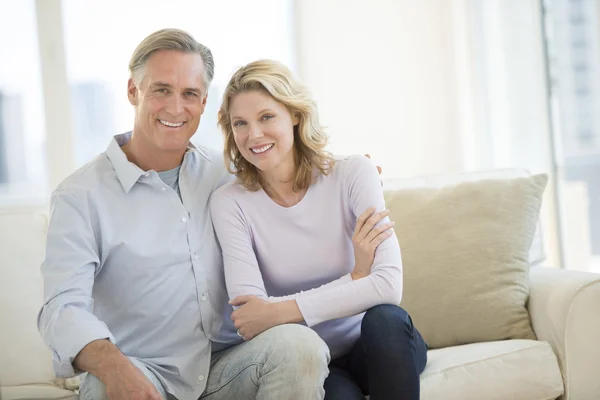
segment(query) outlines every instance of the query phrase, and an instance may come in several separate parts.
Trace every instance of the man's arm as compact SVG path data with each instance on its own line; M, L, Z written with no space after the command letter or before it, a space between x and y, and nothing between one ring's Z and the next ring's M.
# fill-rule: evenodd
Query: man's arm
M116 346L108 340L103 339L101 340L96 340L86 345L79 353L74 360L73 365L79 370L88 372L97 377L104 382L110 380L111 376L116 374L123 373L123 370L128 370L133 365L126 356L122 354Z
M77 369L87 371L96 377L105 384L107 396L112 400L128 400L132 399L147 400L162 400L162 397L153 385L137 367L133 365L130 361L114 344L107 340L96 340L86 345L75 358L74 365Z
M89 343L95 340L106 339L114 342L114 338L105 324L96 318L92 311L93 304L92 293L96 268L99 264L99 248L91 215L86 204L74 194L66 191L58 190L52 195L45 258L41 267L44 283L44 292L45 302L38 315L38 328L43 339L52 351L55 373L61 377L70 377L76 374L72 364L78 353Z
M70 377L81 371L90 372L105 384L110 400L131 399L160 399L161 397L152 384L129 360L114 344L115 340L107 326L92 313L93 300L92 291L100 254L95 224L85 202L74 194L58 190L52 196L45 258L41 269L44 281L45 302L38 315L38 328L42 337L52 351L55 372L60 377Z

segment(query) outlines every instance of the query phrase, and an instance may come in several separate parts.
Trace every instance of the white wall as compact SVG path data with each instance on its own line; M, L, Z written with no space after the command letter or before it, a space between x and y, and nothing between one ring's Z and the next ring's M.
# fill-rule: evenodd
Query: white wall
M296 0L298 36L298 66L301 77L313 92L332 141L331 151L342 154L370 152L383 167L385 180L431 174L514 167L552 174L544 53L538 0L345 0ZM561 228L556 218L555 183L552 178L546 192L542 214L546 252L550 264L560 265L559 245Z
M296 4L299 49L298 64L302 79L309 86L318 102L322 123L328 127L334 153L346 154L370 152L383 167L386 179L442 172L456 172L462 169L462 149L458 127L456 77L453 41L453 1L421 0L298 0Z

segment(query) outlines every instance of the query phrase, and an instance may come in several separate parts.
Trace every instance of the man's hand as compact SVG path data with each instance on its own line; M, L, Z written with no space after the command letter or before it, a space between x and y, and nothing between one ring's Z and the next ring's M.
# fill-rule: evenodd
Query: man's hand
M129 363L131 365L118 372L106 376L104 382L107 395L110 400L163 400L161 395L149 379L133 364Z
M286 322L281 313L281 308L279 303L271 303L265 300L252 295L238 296L229 303L234 306L240 306L232 313L231 317L237 330L239 335L245 340L250 340L259 334L273 327Z
M108 340L97 340L90 343L83 348L74 360L74 365L79 369L90 373L98 378L105 386L107 394L110 400L162 400L162 397L155 387L137 367Z

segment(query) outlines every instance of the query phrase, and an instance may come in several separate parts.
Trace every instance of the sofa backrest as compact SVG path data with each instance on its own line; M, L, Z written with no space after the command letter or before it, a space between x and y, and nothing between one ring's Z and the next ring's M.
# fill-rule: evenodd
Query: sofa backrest
M45 239L47 228L47 204L20 207L0 208L0 385L5 386L51 382L54 376L52 369L50 352L43 342L37 330L36 321L37 314L43 302L43 285L40 268L45 252ZM395 190L419 187L438 187L471 180L508 178L529 175L525 170L498 170L489 172L482 172L445 176L441 175L390 181L385 181L384 190ZM544 255L539 226L530 251L530 263L536 266L544 260Z
M21 207L0 208L0 385L5 386L51 382L54 376L52 370L51 354L39 335L36 324L36 316L43 302L43 284L40 272L40 266L44 256L47 221L47 213L44 205Z

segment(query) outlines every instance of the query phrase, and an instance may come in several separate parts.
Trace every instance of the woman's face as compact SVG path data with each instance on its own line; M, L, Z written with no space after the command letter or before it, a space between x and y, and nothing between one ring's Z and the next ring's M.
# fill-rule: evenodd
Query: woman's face
M240 93L232 98L229 110L234 139L238 149L244 158L262 172L271 172L278 168L286 170L293 165L294 126L298 124L298 118L293 116L283 104L277 101L266 91L257 90Z

